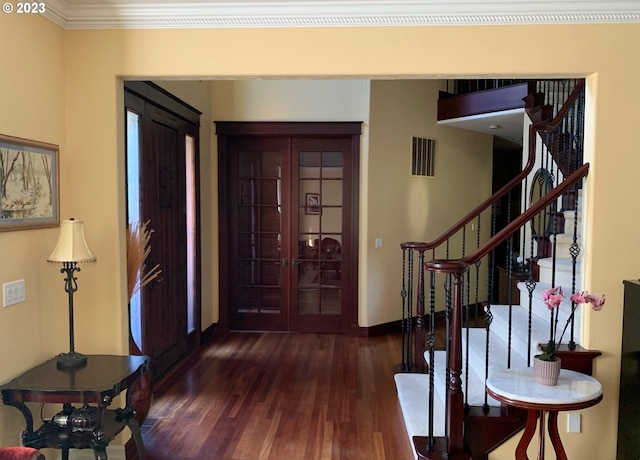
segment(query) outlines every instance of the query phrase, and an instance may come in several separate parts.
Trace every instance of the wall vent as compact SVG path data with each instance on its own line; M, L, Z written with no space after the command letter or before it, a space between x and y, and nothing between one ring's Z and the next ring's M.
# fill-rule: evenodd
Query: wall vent
M434 139L430 139L418 137L412 137L412 157L411 172L412 176L421 177L435 177L435 152L436 142Z

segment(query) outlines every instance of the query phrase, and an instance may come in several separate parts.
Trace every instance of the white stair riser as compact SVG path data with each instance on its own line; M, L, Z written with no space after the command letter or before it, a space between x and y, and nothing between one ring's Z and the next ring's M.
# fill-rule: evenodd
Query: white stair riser
M509 319L507 306L497 306L493 308L493 320L491 326L492 331L499 337L503 339L505 350L508 345L508 337L511 336L511 352L526 356L529 349L535 349L540 340L544 341L548 339L549 334L548 329L548 320L543 320L541 316L532 314L531 321L532 325L531 340L529 340L528 327L529 318L527 309L520 306L516 306L512 307L512 320L511 331L509 331ZM538 305L533 308L537 307L542 311L547 311L546 306L542 305ZM504 364L506 368L506 361Z
M576 214L574 210L563 211L564 223L564 233L572 235L574 230L574 222L576 222ZM582 231L582 215L580 211L581 206L582 202L580 202L577 218L576 231L578 236L580 236Z
M551 287L550 284L540 282L536 284L531 296L531 310L532 314L540 318L548 325L550 315L548 307L544 303L543 296L543 292ZM571 288L566 286L561 285L565 298L561 305L560 312L560 320L565 321L570 312L569 310L570 300L570 294ZM517 286L520 292L520 307L528 311L529 307L529 292L525 282L520 282Z
M572 259L571 248L573 244L573 236L564 235L559 235L556 239L556 257L563 259ZM580 259L581 254L583 253L583 249L578 243L577 259Z
M554 286L561 286L565 287L565 294L571 291L571 287L574 279L572 266L564 265L555 267L555 273ZM538 262L540 268L539 273L539 282L550 285L552 284L553 269L551 264L543 263L546 260L542 260ZM581 279L581 272L579 264L576 268L575 282L578 287Z

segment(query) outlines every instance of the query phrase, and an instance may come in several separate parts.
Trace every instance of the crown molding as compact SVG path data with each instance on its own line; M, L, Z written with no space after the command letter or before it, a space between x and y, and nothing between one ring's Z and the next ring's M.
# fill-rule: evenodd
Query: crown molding
M382 26L551 24L614 23L640 23L640 0L601 1L567 0L448 0L407 0L388 2L377 0L312 0L308 1L286 0L275 1L198 0L182 3L170 3L165 0L48 0L44 15L53 22L66 29L152 29L175 28L242 28L297 27Z

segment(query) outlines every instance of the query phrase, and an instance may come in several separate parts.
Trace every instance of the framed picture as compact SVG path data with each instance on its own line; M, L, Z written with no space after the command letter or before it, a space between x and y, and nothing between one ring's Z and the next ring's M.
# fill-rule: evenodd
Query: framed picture
M0 231L5 231L52 227L59 226L59 182L58 178L59 154L59 146L0 134Z
M305 201L306 205L305 212L307 214L316 215L320 215L320 194L312 193L305 193Z

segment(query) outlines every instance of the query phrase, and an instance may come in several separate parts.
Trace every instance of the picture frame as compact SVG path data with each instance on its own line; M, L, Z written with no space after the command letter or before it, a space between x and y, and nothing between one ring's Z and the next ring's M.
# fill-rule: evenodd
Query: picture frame
M7 231L54 227L59 226L59 149L57 145L0 134L0 232Z
M320 194L314 193L305 193L305 213L309 215L319 215L321 211L320 203Z

